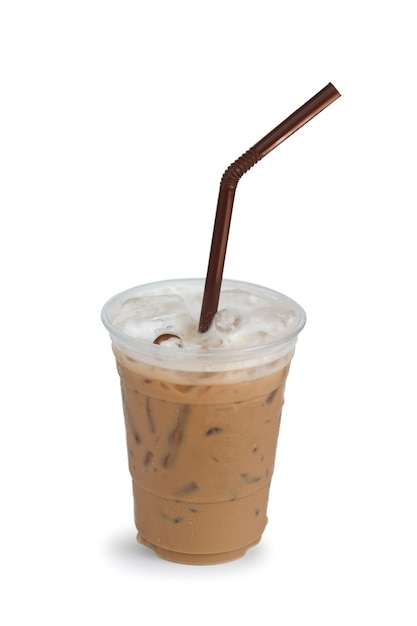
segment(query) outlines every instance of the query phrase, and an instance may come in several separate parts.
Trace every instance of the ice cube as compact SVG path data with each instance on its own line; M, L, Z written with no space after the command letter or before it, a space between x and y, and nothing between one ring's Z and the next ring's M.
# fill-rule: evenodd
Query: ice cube
M217 312L214 318L214 323L217 330L221 333L232 333L237 331L241 326L243 321L243 317L240 312L236 309L232 308L224 308Z
M261 330L276 337L287 328L290 323L292 323L295 317L295 312L278 308L278 307L267 306L256 309L251 316L251 320L256 326L258 330Z
M151 339L153 340L161 326L160 320L147 320L140 316L135 315L128 318L121 324L120 329L126 334L132 337L138 338Z
M131 336L134 337L152 340L163 333L172 333L182 335L182 330L188 326L190 322L189 315L181 297L173 294L165 294L156 296L130 298L124 302L118 317L118 325L122 331Z
M185 309L182 299L178 296L173 294L162 294L164 295L159 295L130 298L125 301L121 308L121 314L126 316L132 314L138 315L146 319L154 319L173 314L183 312Z
M237 288L235 289L227 289L220 293L220 303L221 307L229 308L233 307L237 309L242 313L244 313L253 310L256 305L262 303L262 300L255 294Z

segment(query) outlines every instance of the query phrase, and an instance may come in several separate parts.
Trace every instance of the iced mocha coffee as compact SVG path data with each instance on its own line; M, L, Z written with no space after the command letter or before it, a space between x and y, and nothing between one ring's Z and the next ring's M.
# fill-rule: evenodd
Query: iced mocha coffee
M234 281L224 281L219 309L211 329L203 335L196 330L203 283L200 279L146 285L116 296L103 308L103 320L110 331L120 377L127 437L129 466L133 482L135 517L139 540L165 558L184 563L217 563L239 557L260 540L266 524L269 489L272 477L286 380L297 337L305 322L304 312L296 303L282 295L263 288Z

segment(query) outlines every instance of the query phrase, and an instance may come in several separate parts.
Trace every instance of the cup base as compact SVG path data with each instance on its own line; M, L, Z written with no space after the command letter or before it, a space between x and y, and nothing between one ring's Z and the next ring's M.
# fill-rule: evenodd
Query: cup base
M248 549L258 544L259 540L251 544L238 549L227 552L208 554L195 554L183 553L169 550L151 543L138 533L137 538L138 542L147 547L153 549L158 556L166 560L183 564L207 565L224 563L238 559L244 556Z

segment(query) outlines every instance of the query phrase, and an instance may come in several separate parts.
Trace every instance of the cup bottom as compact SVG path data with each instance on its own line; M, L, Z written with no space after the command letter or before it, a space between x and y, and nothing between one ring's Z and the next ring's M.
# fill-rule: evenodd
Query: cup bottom
M183 564L207 565L224 563L238 559L242 557L246 554L247 550L259 543L260 539L244 547L227 552L210 554L195 554L183 553L166 549L160 546L153 544L138 533L137 538L138 542L147 547L153 549L158 556L166 560Z

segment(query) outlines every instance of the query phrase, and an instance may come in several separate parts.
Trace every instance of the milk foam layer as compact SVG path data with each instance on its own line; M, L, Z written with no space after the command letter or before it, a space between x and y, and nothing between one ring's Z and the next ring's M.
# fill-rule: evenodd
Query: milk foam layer
M160 346L171 351L193 351L212 352L248 349L291 340L298 335L305 322L305 313L297 303L284 295L266 288L239 281L223 280L219 306L210 329L205 333L199 333L198 328L204 285L204 279L183 279L150 284L131 289L112 298L103 308L102 317L104 323L112 335L130 342L145 342L151 344L157 339Z

